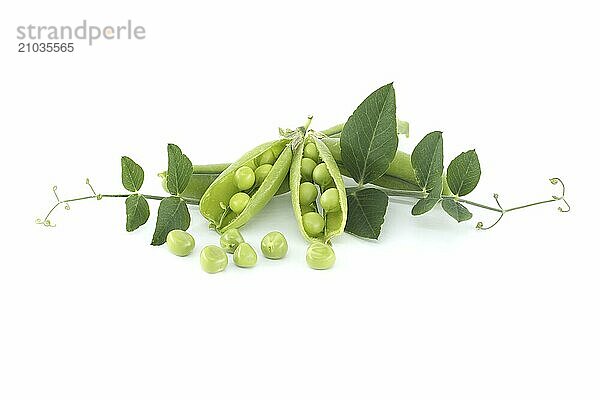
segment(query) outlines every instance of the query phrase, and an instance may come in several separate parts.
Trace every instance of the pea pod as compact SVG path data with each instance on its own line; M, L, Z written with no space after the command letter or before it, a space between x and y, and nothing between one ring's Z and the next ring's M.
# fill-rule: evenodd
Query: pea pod
M200 212L218 232L223 232L229 229L242 227L267 204L281 186L287 176L292 158L292 151L288 145L289 139L282 139L265 143L256 147L245 154L237 161L227 167L212 183L205 192L200 201ZM252 188L247 191L249 198L248 202L239 213L234 213L229 207L231 198L238 193L242 193L235 182L235 173L242 167L248 167L254 170L258 163L271 161L275 160L273 166L260 185Z
M290 185L293 210L301 233L310 242L321 242L328 243L333 237L342 233L346 224L347 210L346 192L342 177L335 160L327 146L319 139L309 134L295 151L290 169ZM302 162L304 154L304 146L309 143L315 143L321 161L314 169L312 182L318 182L321 193L328 189L335 188L339 193L335 200L339 207L327 207L332 211L326 212L321 208L323 215L319 213L315 203L308 205L301 205L300 194L300 186L302 179ZM329 175L324 178L316 175ZM305 174L304 181L309 181Z
M199 203L202 197L208 188L217 178L223 171L231 165L230 163L219 164L193 165L193 172L187 187L181 195L182 197L195 200ZM289 180L287 176L286 177L275 194L275 196L289 192ZM158 174L158 175L162 180L162 186L165 192L168 192L167 186L167 172L165 171Z
M374 185L386 188L400 190L413 190L417 191L421 190L417 182L413 167L412 166L410 154L398 150L384 175L372 182ZM323 143L327 145L338 165L340 170L344 176L350 176L348 171L344 167L342 163L340 141L339 139L327 137L322 139ZM443 195L450 195L452 194L447 184L445 174L443 180L444 185L443 190Z
M390 189L405 190L413 190L417 191L421 190L417 183L410 159L410 155L402 151L398 150L388 169L384 175L372 182L374 185ZM188 187L184 192L184 197L196 199L200 199L208 186L219 175L214 173L210 176L208 172L201 171L209 171L218 166L221 168L218 172L222 171L231 164L214 164L212 165L204 165L194 166L194 173ZM344 168L341 158L340 139L328 137L321 140L327 146L338 165L340 172L345 176L349 176L349 172ZM289 182L286 178L277 192L276 195L287 193L289 190ZM448 196L452 194L448 187L444 176L443 180L444 182L443 194ZM196 178L205 182L209 181L204 187L191 184ZM197 174L203 175L196 177Z

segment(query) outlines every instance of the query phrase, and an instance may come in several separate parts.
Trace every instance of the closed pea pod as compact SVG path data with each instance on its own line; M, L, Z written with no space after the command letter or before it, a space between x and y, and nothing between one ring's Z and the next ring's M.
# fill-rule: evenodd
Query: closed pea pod
M281 139L260 145L245 154L237 161L226 168L205 192L200 202L200 212L219 233L231 228L239 228L245 224L264 207L280 188L285 181L288 173L292 157L292 151L288 145L289 139ZM274 162L258 186L256 183L255 169L261 161L269 161ZM241 183L241 187L247 187L250 180L254 180L253 187L246 188L246 193L237 185ZM252 178L247 178L250 174L248 170L252 170ZM238 174L236 180L236 174L239 170L243 172ZM260 165L272 164L266 162Z

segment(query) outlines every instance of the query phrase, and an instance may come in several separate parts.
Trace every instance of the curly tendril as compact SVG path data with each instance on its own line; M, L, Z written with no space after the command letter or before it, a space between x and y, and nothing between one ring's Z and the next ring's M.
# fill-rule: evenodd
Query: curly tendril
M487 230L497 225L506 213L517 210L558 201L562 201L566 207L566 208L559 206L558 209L559 212L570 212L571 207L565 198L565 186L563 182L560 178L550 178L549 180L552 185L560 184L561 188L561 192L560 196L553 194L551 199L541 201L527 204L510 208L504 208L499 201L499 195L495 193L493 196L499 208L485 206L484 208L494 211L499 212L500 215L492 225L486 227L481 221L476 224L476 228L480 230ZM482 206L477 203L471 202L463 199L463 202L477 206Z

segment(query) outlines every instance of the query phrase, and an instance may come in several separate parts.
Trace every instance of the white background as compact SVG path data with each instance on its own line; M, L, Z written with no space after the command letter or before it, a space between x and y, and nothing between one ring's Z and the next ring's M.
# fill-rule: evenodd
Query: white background
M599 94L598 15L591 2L414 2L217 2L125 2L121 0L84 4L80 1L22 1L1 5L0 118L2 184L2 246L0 268L0 399L365 399L598 399L600 395L600 277L597 260L597 158ZM399 116L411 122L411 139L401 139L400 147L408 151L430 130L444 130L446 164L461 151L476 148L482 164L482 180L470 199L492 204L495 191L506 206L548 198L558 190L546 181L555 175L564 179L573 212L558 214L555 204L508 214L499 226L485 233L474 230L475 221L491 222L497 215L472 208L474 220L458 225L439 209L419 218L410 216L410 203L391 202L379 242L368 242L344 234L334 242L338 263L329 271L313 271L303 262L306 246L296 228L287 196L276 199L242 230L254 247L269 230L281 230L291 246L285 261L260 260L256 267L246 271L232 265L222 274L208 275L198 266L199 249L218 240L196 209L191 209L197 248L189 258L174 258L165 247L150 247L156 204L150 222L136 233L125 233L122 200L82 201L52 215L57 227L49 230L33 223L53 204L52 185L57 184L62 198L87 194L86 176L101 193L121 192L119 158L126 153L146 169L145 193L163 193L155 174L166 167L166 143L178 143L195 163L229 162L257 144L275 138L279 126L294 128L313 112L315 129L343 122L370 92L394 80ZM94 25L143 24L148 37L141 41L98 41L92 46L77 41L74 54L18 54L17 25L79 25L84 18Z

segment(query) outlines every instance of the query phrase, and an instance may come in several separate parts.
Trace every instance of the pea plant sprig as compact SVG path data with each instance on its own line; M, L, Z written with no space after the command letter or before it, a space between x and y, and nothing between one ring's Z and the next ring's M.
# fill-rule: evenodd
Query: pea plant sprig
M497 220L487 228L481 221L476 224L477 229L486 230L496 225L506 213L533 206L559 201L565 202L566 208L559 207L559 211L566 212L571 209L565 199L565 186L560 178L550 178L552 185L561 184L561 194L553 196L549 199L509 208L501 207L498 194L493 195L498 207L481 204L464 198L476 188L481 175L480 162L474 149L462 153L452 160L444 174L442 131L436 131L429 133L417 144L409 158L399 159L397 150L398 140L398 121L396 117L395 92L392 83L380 88L367 97L358 107L342 128L340 136L341 163L358 185L347 189L348 211L346 231L360 237L372 239L378 239L387 208L389 196L415 198L418 202L411 208L412 215L417 216L427 213L440 203L444 211L458 222L466 221L472 218L472 213L466 208L465 204L496 212L500 214ZM418 190L395 189L377 181L382 178L395 162L397 166L408 161L414 173L414 180L408 172L409 183L416 183ZM366 187L370 182L380 187ZM401 123L402 129L406 129L406 123Z
M147 222L150 216L150 208L147 200L160 200L155 230L150 244L155 245L164 245L168 233L173 230L188 230L191 219L187 205L198 205L197 200L184 197L182 194L188 185L193 172L192 163L177 145L169 144L167 148L168 158L168 173L170 178L166 188L171 196L160 196L144 194L139 192L144 182L144 171L141 166L127 156L121 157L121 178L123 187L130 193L124 194L97 194L87 178L86 183L92 191L92 195L63 200L58 197L56 185L52 189L57 201L44 218L36 218L36 223L48 227L56 226L49 219L51 215L60 205L64 204L66 210L70 210L70 203L92 199L101 200L105 198L125 198L126 223L125 227L128 232L134 231Z
M399 136L409 136L409 124L397 118L394 86L390 83L371 93L356 109L346 122L322 131L311 130L312 115L303 126L293 129L279 129L280 138L260 145L249 151L234 163L194 165L177 145L167 145L167 170L159 174L168 195L162 196L140 193L145 175L141 166L127 156L121 157L121 183L128 193L98 194L86 178L91 194L61 201L56 185L52 189L57 201L45 216L35 221L42 226L54 227L49 216L61 206L70 211L70 203L92 199L125 198L125 230L131 233L150 219L149 200L160 200L151 244L156 246L178 240L187 242L186 251L173 251L177 255L190 254L194 240L186 233L191 221L188 205L199 206L200 213L209 221L209 226L222 234L221 241L230 236L238 238L233 246L224 246L231 253L244 240L237 230L243 226L275 196L291 192L292 205L300 232L310 243L306 262L315 269L329 268L335 261L335 255L331 249L331 239L344 231L361 238L379 239L390 197L412 198L416 200L411 210L412 215L420 216L430 211L439 204L448 215L460 223L471 219L473 215L467 205L498 213L498 218L488 226L478 221L475 228L486 230L496 226L508 212L555 202L562 202L559 212L568 212L571 208L565 198L565 186L560 178L551 178L549 183L560 186L560 193L544 200L507 208L501 205L498 194L493 195L495 205L486 205L466 198L478 185L481 175L481 166L475 149L462 152L444 168L443 134L438 130L425 135L410 154L398 150ZM211 248L201 259L218 258L219 263L205 270L215 272L223 270L223 254ZM238 265L247 267L256 263L256 255L249 245L240 247L248 257ZM286 248L277 258L284 256L288 244L273 232L269 236L278 238L278 249ZM274 239L263 242L263 254L272 254ZM352 186L345 185L342 175L356 183ZM238 254L233 259L245 258Z

